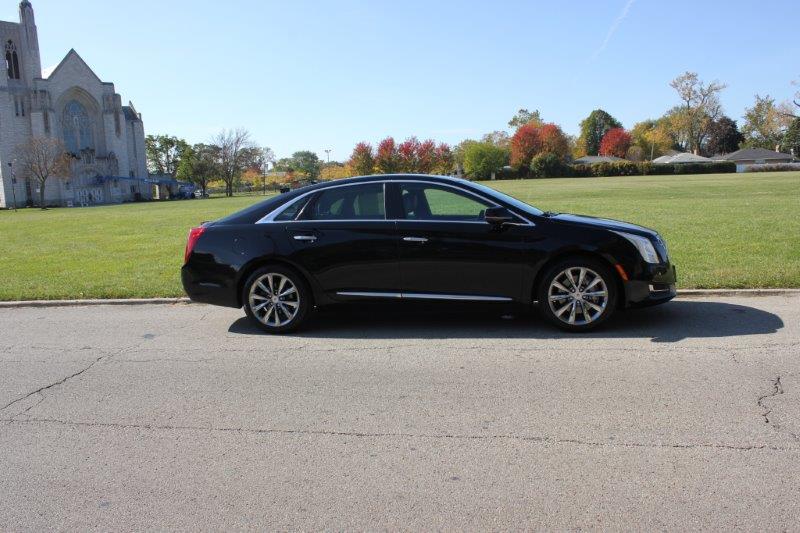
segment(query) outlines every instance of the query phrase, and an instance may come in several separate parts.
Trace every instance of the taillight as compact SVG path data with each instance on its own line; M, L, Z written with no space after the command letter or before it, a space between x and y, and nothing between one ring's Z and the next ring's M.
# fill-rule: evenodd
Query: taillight
M203 226L190 229L187 242L185 251L184 264L188 262L190 256L200 236L204 233L206 228Z

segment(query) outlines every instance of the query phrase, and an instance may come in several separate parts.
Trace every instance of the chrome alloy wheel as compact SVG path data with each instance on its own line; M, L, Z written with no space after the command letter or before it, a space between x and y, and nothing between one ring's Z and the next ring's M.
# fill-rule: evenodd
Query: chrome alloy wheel
M300 306L300 296L297 288L290 278L282 274L276 273L267 273L252 283L248 298L250 307L254 316L267 327L281 327L292 321L298 313Z
M604 313L609 299L608 287L602 277L594 271L585 267L571 267L564 270L554 277L548 289L548 299L550 308L556 317L564 323L572 325L584 325L594 322Z

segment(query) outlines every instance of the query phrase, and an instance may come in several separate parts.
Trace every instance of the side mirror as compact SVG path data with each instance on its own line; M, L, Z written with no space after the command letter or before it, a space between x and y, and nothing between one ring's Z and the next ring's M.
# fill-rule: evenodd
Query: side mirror
M512 222L514 218L510 211L503 207L490 207L485 210L484 216L484 220L490 224L498 226L507 223Z

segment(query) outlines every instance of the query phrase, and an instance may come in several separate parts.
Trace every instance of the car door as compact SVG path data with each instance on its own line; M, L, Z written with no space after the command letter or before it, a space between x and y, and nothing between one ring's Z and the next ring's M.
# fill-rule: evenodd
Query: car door
M315 193L295 220L285 225L289 240L294 250L293 259L315 277L322 289L333 299L343 299L373 295L395 294L399 291L398 256L398 245L395 232L396 222L386 220L384 183L379 182L329 187Z
M483 221L483 213L487 207L493 207L498 205L475 194L457 187L430 182L409 182L391 183L394 213L397 217L399 250L400 286L404 298L426 298L439 299L500 301L519 298L522 290L523 236L520 226L513 224L495 226Z

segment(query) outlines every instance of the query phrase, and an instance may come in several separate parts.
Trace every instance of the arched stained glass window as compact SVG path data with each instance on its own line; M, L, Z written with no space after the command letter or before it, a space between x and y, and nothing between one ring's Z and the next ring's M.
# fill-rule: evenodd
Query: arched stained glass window
M71 100L65 106L62 117L63 137L64 143L68 151L74 154L78 154L83 149L89 148L94 149L93 136L92 128L90 118L84 106L76 100Z

